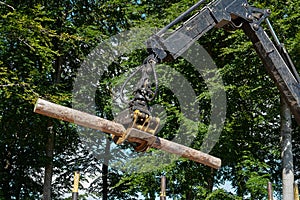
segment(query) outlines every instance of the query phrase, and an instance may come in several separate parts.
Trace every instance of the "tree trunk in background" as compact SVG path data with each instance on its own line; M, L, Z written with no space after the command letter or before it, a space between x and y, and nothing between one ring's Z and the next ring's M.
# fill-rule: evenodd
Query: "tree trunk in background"
M108 199L108 165L104 164L102 166L102 177L103 185L102 194L103 198L101 199L106 200Z
M192 200L193 199L193 195L191 190L190 190L186 192L186 200Z
M108 198L109 189L108 180L109 169L108 169L110 157L110 142L108 138L106 138L106 145L104 158L104 162L102 166L102 176L103 186L102 192L103 200L107 200Z
M208 181L208 183L207 187L208 191L212 192L213 191L214 181L214 170L215 169L211 168L210 175L208 178L207 183Z
M55 131L53 131L53 127L52 122L48 122L51 124L48 128L49 132L48 139L46 146L46 154L47 160L49 160L47 165L45 167L45 173L43 191L43 200L51 200L51 187L53 172L53 167L54 149ZM57 56L54 63L53 68L54 66L55 71L53 75L53 80L54 80L53 84L56 85L60 83L60 79L62 71L62 65L63 61L61 56ZM53 42L55 46L59 53L61 53L61 50L59 42L57 38L55 38ZM57 22L57 27L61 27L62 23L59 19Z
M155 192L150 192L150 200L155 200L156 197Z
M44 183L43 188L43 200L51 200L51 188L53 169L53 160L54 142L55 134L52 126L49 126L48 129L49 134L48 139L46 146L46 151L47 163L45 167Z
M53 127L52 122L49 122L50 125L46 128L49 130L48 141L47 139L46 150L46 155L48 162L45 167L44 183L43 190L43 200L51 200L51 187L53 172L54 145L55 135L55 131L53 131ZM59 83L60 79L61 69L62 62L62 58L59 56L58 56L55 63L55 70L54 85Z
M292 130L291 125L292 123L291 118L291 114L290 110L288 106L283 98L281 98L281 146L282 150L281 154L282 160L282 173L283 195L283 200L293 200L294 198L293 188L294 180L293 158L292 149Z

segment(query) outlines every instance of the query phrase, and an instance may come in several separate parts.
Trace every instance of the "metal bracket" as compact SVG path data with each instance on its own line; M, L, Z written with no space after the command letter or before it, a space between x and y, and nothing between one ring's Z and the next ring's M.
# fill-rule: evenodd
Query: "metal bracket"
M156 140L155 133L156 133L159 126L159 122L160 122L159 118L153 118L150 116L144 113L139 110L135 110L133 117L133 121L131 125L122 136L113 136L113 140L116 144L120 144L129 139L132 141L136 139L134 146L135 151L139 152L143 152L148 150Z
M247 16L247 17L250 22L252 22L252 26L253 30L258 30L262 22L268 18L271 13L271 10L269 9L260 9L255 7L249 6L247 6L248 12L251 14Z

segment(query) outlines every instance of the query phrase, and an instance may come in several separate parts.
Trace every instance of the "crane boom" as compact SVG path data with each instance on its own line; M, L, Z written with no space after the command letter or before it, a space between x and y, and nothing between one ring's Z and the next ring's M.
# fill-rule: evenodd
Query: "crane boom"
M163 29L156 34L150 37L147 41L147 48L149 52L157 57L159 62L170 61L175 59L182 55L194 42L198 40L207 32L213 28L238 29L242 29L252 42L257 53L270 76L274 81L282 95L288 104L298 124L300 125L300 103L299 76L288 54L282 45L277 42L274 43L267 34L261 25L265 20L270 27L270 24L267 18L271 12L269 9L262 9L250 6L246 0L216 0L203 7L203 8L183 23L176 29L172 32L168 33L166 28ZM277 36L271 27L271 32L273 36ZM275 41L279 40L275 37Z

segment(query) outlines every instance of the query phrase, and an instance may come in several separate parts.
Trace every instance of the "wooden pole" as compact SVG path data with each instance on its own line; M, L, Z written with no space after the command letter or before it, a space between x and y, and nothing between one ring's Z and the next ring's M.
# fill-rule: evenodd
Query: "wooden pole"
M166 178L163 174L163 176L161 176L161 187L160 200L166 200Z
M272 183L270 182L268 182L268 200L273 200L273 196Z
M299 200L299 196L298 185L297 183L294 183L294 200Z
M126 130L122 124L117 123L83 112L70 108L53 103L40 99L38 99L34 108L34 112L50 117L62 120L80 125L89 128L100 130L103 132L113 134L113 135L122 137L125 133ZM202 152L180 144L155 136L145 132L141 132L142 136L136 137L132 137L130 136L126 139L130 142L136 142L151 141L152 145L150 146L170 153L175 154L180 156L203 164L213 168L217 169L221 167L221 160L208 154Z
M79 196L78 192L79 184L79 176L80 176L78 171L76 171L74 175L74 184L72 192L72 200L78 200L78 196Z

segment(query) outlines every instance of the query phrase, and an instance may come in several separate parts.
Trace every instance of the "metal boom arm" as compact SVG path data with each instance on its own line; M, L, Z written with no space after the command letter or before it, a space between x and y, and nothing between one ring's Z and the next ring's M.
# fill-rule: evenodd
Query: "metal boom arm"
M269 23L267 19L271 11L267 9L264 10L250 6L246 0L218 0L212 2L204 7L182 24L175 30L171 33L167 33L166 28L163 29L148 39L147 44L148 51L156 56L160 62L173 60L180 56L196 41L207 32L213 28L226 28L237 29L241 28L250 39L257 53L261 59L270 76L274 81L282 95L287 102L298 124L300 125L300 110L299 105L300 103L299 76L286 51L280 44L274 44L267 34L260 25L265 20ZM271 28L271 34L276 36ZM184 15L179 17L183 19ZM170 28L170 24L166 27Z

